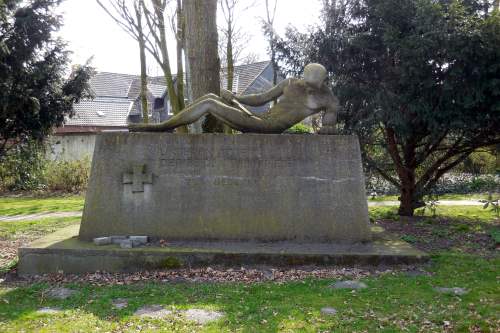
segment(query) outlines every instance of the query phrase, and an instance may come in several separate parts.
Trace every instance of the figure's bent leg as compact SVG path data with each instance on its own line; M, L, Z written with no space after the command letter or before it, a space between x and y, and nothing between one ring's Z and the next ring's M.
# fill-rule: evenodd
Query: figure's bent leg
M221 98L213 94L208 94L195 101L194 103L179 113L168 120L159 124L138 124L129 126L129 131L134 132L155 132L170 131L177 127L193 123L206 114L211 114L234 129L239 130L258 130L267 127L263 120L251 114L250 112L241 110L237 108L226 105Z
M208 94L196 100L194 103L187 107L176 115L173 116L169 119L161 123L157 124L133 124L129 125L129 131L134 132L157 132L170 131L176 128L181 126L186 125L193 123L204 115L205 115L207 111L207 107L203 104L207 101L217 96L213 94Z
M224 105L224 100L215 94L207 94L197 99L190 105L177 114L173 116L169 119L159 124L129 124L129 132L168 132L178 127L193 123L199 119L207 113L209 107L207 103L209 100Z

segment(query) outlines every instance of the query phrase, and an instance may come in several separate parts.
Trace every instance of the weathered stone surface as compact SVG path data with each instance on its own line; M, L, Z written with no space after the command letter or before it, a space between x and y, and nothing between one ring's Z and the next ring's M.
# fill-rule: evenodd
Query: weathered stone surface
M103 235L144 235L171 240L253 240L334 241L355 242L369 240L371 235L368 223L368 213L358 139L352 136L308 135L185 135L162 133L102 133L97 140L79 238L87 240Z
M108 245L112 243L112 238L110 237L97 237L99 238L94 238L94 244L99 246Z
M450 294L460 296L467 294L468 292L466 289L458 287L454 287L450 288L446 287L438 287L434 288L434 290L440 293L446 294Z
M254 264L259 265L285 266L296 265L385 265L422 263L429 259L428 255L396 237L385 232L379 227L372 227L373 235L373 242L352 244L344 243L300 243L288 241L274 242L232 241L172 241L165 245L152 246L130 249L97 246L91 242L81 241L76 238L79 226L75 225L61 229L19 249L18 275L28 275L50 273L61 271L68 273L82 273L99 271L116 272L132 272L147 269L162 269L176 267L187 267L220 265L237 266Z
M135 312L134 315L143 318L145 318L162 319L169 316L173 314L173 312L164 308L163 306L159 305L150 305L142 307Z
M130 249L134 247L134 244L132 240L126 239L120 242L120 247L124 249Z
M204 325L214 321L218 320L224 316L224 314L220 312L202 309L189 309L184 312L185 317L189 320L194 321L200 325Z
M58 288L53 288L49 290L46 294L47 297L50 298L63 300L68 298L72 296L78 292L76 291L71 289L60 287L56 287Z
M120 245L123 241L127 239L127 237L125 236L111 236L112 243L115 244Z
M147 244L148 242L148 236L129 236L129 239L133 242L134 246L138 246Z
M337 310L334 308L329 307L325 307L321 309L321 314L328 316L332 316L337 314Z
M363 289L367 288L367 285L365 283L357 281L340 281L331 285L332 288L337 289Z

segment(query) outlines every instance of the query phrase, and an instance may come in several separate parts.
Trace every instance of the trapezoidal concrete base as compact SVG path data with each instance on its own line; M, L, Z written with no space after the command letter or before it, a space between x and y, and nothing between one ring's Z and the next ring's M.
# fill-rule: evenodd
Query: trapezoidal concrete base
M122 249L117 245L97 246L90 242L78 240L78 226L70 226L36 241L29 246L19 249L19 258L18 271L20 275L30 275L61 272L68 273L82 273L99 271L116 272L131 272L135 271L211 265L266 265L279 266L302 265L348 265L411 264L428 260L427 254L412 247L407 243L391 236L379 227L372 228L373 241L366 243L349 244L327 243L257 242L230 242L226 241L214 242L177 241L168 243L167 247L157 247L149 246L131 249Z

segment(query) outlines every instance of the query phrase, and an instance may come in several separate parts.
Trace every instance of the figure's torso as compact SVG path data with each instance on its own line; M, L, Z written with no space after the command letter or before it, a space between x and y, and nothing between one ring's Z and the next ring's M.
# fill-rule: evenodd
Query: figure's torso
M311 115L318 113L328 107L334 97L330 89L326 86L319 88L314 88L307 85L303 80L297 79L291 79L290 84L285 87L282 95L276 104L272 106L268 112L263 118L269 119L282 125L287 128L301 121Z

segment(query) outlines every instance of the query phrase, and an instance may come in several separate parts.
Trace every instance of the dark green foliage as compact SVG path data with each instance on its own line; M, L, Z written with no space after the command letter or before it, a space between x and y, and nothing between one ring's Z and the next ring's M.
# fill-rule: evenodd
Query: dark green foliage
M490 235L497 245L500 244L500 228L495 228L490 231Z
M500 142L500 43L500 15L488 1L373 0L324 1L324 26L307 35L289 29L286 39L279 44L281 58L289 67L290 71L295 72L307 62L314 61L323 63L332 74L335 93L339 96L344 109L341 130L347 133L357 133L361 141L365 162L400 190L401 202L400 215L413 215L414 209L423 206L422 196L429 193L443 175L466 159L475 149Z
M10 150L8 155L4 159L0 161L0 192L7 191L32 191L44 189L44 172L46 165L44 150L42 145L34 141L29 141L25 143L17 145Z
M87 83L93 71L89 66L74 67L71 76L66 79L69 61L65 43L54 35L61 25L61 17L55 14L54 10L61 0L33 0L24 2L18 1L3 1L0 5L0 159L4 158L8 150L12 149L17 143L32 140L42 140L54 126L61 125L66 115L71 115L74 103L85 97L90 97Z

